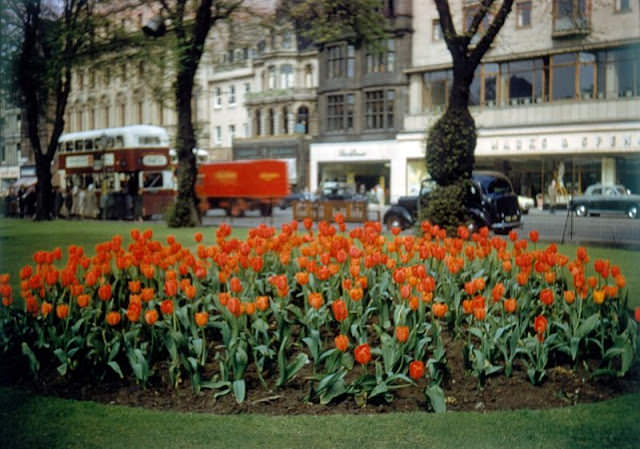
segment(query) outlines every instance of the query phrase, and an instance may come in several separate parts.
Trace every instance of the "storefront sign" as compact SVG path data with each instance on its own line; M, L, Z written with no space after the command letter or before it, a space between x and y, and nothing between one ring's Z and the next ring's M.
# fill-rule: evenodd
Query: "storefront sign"
M359 151L356 149L352 149L346 150L343 149L339 150L338 155L340 157L363 157L367 155L367 151Z
M515 136L479 137L475 155L482 156L547 154L560 153L564 154L579 153L596 153L606 151L619 153L640 151L640 132L634 131L621 131L617 132L604 132L562 133L546 135L532 135L522 134Z
M159 167L167 165L167 157L164 155L153 154L150 154L143 156L142 161L143 165L149 167Z
M91 167L93 164L93 156L89 155L79 155L77 156L67 156L65 159L65 166L67 169L74 168L80 168Z

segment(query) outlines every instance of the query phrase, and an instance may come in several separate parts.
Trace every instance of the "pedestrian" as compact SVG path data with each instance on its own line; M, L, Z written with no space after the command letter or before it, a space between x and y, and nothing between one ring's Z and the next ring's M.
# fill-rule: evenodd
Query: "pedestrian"
M18 207L18 214L20 218L24 218L25 210L25 190L24 185L20 185L18 189L17 195Z
M97 198L95 190L95 187L93 183L89 184L89 185L85 194L85 209L84 207L85 216L89 218L95 219L98 214L98 209Z
M67 219L71 219L72 217L73 203L73 195L72 190L70 186L67 186L64 197L64 205L66 210L65 213Z

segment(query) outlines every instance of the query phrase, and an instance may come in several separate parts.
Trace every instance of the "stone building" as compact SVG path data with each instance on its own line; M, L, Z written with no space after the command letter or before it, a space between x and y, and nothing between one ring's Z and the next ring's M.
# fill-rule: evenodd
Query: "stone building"
M593 182L621 183L635 192L640 191L640 8L638 1L622 0L516 0L512 11L498 37L478 68L471 89L471 111L475 119L479 136L475 154L477 168L498 169L510 177L518 193L543 199L553 178L563 189L560 201L568 199L571 192L580 192ZM404 121L404 131L397 137L404 150L396 162L401 168L396 171L402 179L397 195L410 191L425 174L424 143L425 130L435 122L446 106L451 84L451 59L440 30L438 13L431 1L416 1L414 5L412 64L405 72L409 79L409 109ZM479 1L450 0L455 26L458 31L468 23Z

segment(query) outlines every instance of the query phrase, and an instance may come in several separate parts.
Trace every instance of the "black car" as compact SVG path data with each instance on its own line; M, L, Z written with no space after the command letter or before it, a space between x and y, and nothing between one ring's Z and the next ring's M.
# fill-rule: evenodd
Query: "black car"
M501 173L489 171L474 171L472 175L472 181L466 207L473 221L471 226L476 229L486 226L495 232L501 234L506 234L512 229L521 226L521 213L516 195L508 178ZM392 205L384 215L383 221L388 228L398 227L405 229L414 225L418 216L419 195L400 197L397 203ZM428 201L428 195L435 186L434 181L426 180L422 182L421 195L426 196Z

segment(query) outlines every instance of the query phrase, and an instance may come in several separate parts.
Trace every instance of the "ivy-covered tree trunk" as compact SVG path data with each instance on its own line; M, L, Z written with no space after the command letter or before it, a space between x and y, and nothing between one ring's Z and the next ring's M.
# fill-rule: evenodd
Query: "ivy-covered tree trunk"
M456 32L448 0L434 0L438 10L445 40L453 61L453 81L447 109L443 115L428 132L426 154L427 170L438 185L423 201L421 217L445 228L450 232L455 230L458 225L468 223L471 218L468 214L465 205L474 163L474 153L477 139L475 122L468 108L471 85L475 70L503 25L512 7L513 0L503 0L490 25L476 45L470 45L486 15L495 10L497 0L482 0L467 29L460 34Z
M473 71L465 70L456 70L454 74L454 79L449 100L449 105L443 116L435 123L428 134L426 155L427 167L431 176L437 182L437 187L427 198L423 198L424 203L424 216L431 221L451 231L461 223L465 223L470 220L465 207L465 199L474 164L474 153L476 142L476 133L475 122L468 109L469 94Z

